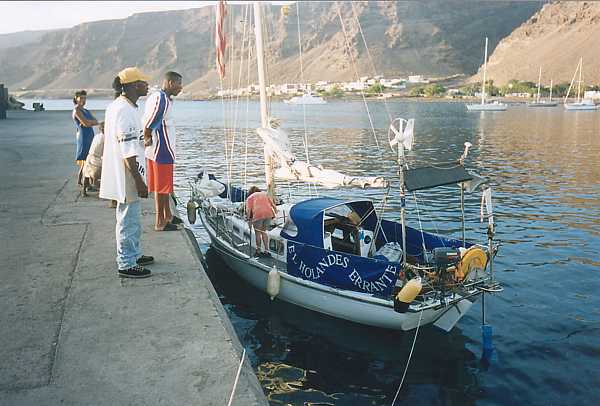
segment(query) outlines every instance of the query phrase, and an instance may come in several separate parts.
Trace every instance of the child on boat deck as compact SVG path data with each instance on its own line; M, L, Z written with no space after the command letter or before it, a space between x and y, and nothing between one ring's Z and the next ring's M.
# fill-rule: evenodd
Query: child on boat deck
M269 245L268 233L266 232L271 223L271 221L275 216L277 210L274 201L270 198L266 192L262 192L258 187L254 186L248 190L248 197L246 201L246 212L248 220L252 225L255 231L256 244L256 248L255 252L256 256L260 256L271 257L268 251ZM264 253L260 251L261 242L262 240Z

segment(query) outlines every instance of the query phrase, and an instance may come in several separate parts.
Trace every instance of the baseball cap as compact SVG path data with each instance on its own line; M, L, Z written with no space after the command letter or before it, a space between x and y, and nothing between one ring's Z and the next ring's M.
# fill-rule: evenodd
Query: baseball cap
M135 82L140 81L149 82L150 78L142 72L139 68L135 67L128 67L119 72L118 74L121 84L126 84Z

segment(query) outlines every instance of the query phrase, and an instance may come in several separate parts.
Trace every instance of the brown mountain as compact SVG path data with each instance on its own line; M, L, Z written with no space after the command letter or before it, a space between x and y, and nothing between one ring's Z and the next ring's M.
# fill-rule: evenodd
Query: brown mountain
M490 37L492 47L540 9L540 2L474 2L466 0L438 0L434 1L378 2L300 2L300 35L303 53L304 76L306 80L350 80L375 73L389 76L415 73L433 76L474 73L481 62L481 42L484 34ZM214 7L204 7L199 9L137 14L123 20L111 20L81 24L71 29L47 34L38 42L0 50L0 80L12 88L43 89L109 88L113 78L121 67L137 65L157 79L167 70L176 70L184 73L188 92L200 93L217 87L218 81L214 72ZM272 5L265 10L269 76L273 84L300 80L298 50L297 7L292 5L287 8ZM248 5L230 6L226 24L232 61L238 60L245 49L242 40ZM239 76L238 64L228 64L228 81ZM363 43L357 18L366 38L368 49L375 66L374 71ZM345 52L347 37L352 56L357 62L355 66ZM242 85L248 83L244 68ZM256 81L252 73L249 81ZM339 14L344 22L342 29Z
M542 83L548 85L551 78L555 83L570 82L580 57L583 57L584 67L584 79L587 84L600 84L600 55L598 44L600 37L600 2L576 2L548 3L538 12L509 36L500 42L488 61L488 75L497 84L503 84L512 79L527 80L537 83L540 65L542 69ZM481 72L472 79L479 79Z

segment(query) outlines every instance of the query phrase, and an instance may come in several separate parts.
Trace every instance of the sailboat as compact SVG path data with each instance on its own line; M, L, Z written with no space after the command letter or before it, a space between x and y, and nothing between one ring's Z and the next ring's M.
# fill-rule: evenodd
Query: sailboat
M536 100L533 102L527 104L528 107L553 107L557 106L558 103L554 102L552 102L552 81L551 79L549 100L548 101L544 100L541 100L540 90L541 88L541 74L542 70L540 65L537 87L537 93Z
M311 93L306 93L300 96L295 96L288 100L284 100L284 103L289 104L309 105L316 104L325 104L327 103L325 99L319 96L315 95Z
M581 57L571 82L566 96L564 100L564 108L569 111L578 110L597 110L598 106L590 99L581 99L581 89L583 81L583 76L582 72L583 70L583 66L582 57ZM579 77L577 83L577 97L576 102L572 103L567 103L568 98L570 94L575 78L579 71Z
M427 190L445 185L460 185L461 203L466 191L480 182L463 167L470 146L468 142L460 159L447 165L429 167L409 168L405 160L405 150L412 150L414 135L414 121L398 118L391 122L388 132L389 145L397 154L398 172L400 179L401 222L384 219L371 199L359 197L348 199L324 197L284 201L277 196L275 178L293 179L333 187L383 187L389 191L389 182L381 177L366 177L348 176L334 170L302 162L292 153L287 133L270 119L266 95L262 24L262 3L253 4L254 13L257 63L260 92L261 127L256 131L264 145L267 190L277 203L276 216L269 231L269 256L256 256L252 245L256 235L243 214L247 191L203 171L191 184L191 198L187 205L189 222L193 224L199 218L211 239L212 247L231 269L252 286L267 293L271 298L291 303L316 312L366 325L396 330L410 330L430 323L448 332L462 318L477 299L487 293L500 291L502 286L494 279L493 262L498 246L493 240L494 228L491 189L486 187L483 193L488 222L488 243L476 244L465 240L463 211L463 233L461 239L450 238L409 227L406 223L405 196L418 190Z
M505 111L508 106L504 103L499 102L495 100L492 103L486 102L486 88L485 90L487 68L488 50L488 37L486 37L485 40L484 65L482 86L481 91L481 103L477 104L467 104L466 106L468 111Z

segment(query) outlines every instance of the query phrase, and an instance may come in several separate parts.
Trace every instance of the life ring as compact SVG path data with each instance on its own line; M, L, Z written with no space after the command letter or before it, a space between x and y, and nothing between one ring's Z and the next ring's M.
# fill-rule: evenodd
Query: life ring
M487 264L488 259L486 254L481 248L477 247L471 247L463 254L461 259L456 268L457 268L455 273L456 279L460 281L465 279L470 272L474 269L479 269L484 270Z

